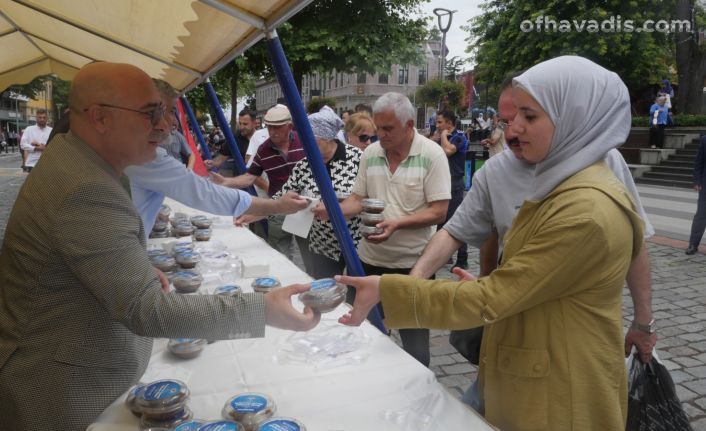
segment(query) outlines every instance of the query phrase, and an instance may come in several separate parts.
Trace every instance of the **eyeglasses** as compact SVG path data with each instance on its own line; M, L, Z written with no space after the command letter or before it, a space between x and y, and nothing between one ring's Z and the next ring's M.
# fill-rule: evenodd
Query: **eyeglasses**
M123 110L138 113L144 116L149 119L152 126L156 126L159 122L164 116L166 112L166 107L161 103L157 105L153 108L149 110L139 110L125 107L102 103L103 104L99 103L98 106L111 108ZM86 108L82 111L87 112L89 108Z
M378 136L376 135L371 135L361 134L363 135L359 135L358 138L361 142L365 142L369 141L372 143L377 142L378 140Z

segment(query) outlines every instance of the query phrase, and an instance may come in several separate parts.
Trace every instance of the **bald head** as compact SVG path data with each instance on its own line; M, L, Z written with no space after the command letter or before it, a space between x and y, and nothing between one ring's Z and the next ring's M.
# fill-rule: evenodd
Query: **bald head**
M69 94L69 102L70 106L83 109L93 104L107 103L112 104L119 103L132 93L142 91L154 91L154 86L149 76L137 67L127 64L103 62L88 64L78 72L73 80Z
M73 80L69 95L69 103L71 111L71 131L97 152L119 172L128 165L146 163L154 158L154 151L160 139L155 136L153 120L155 109L162 106L160 97L150 77L143 71L133 65L104 62L88 64L78 72Z

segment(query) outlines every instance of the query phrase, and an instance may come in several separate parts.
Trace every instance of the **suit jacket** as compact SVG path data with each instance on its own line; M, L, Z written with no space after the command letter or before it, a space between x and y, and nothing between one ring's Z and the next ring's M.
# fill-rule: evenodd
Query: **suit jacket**
M202 295L190 296L163 293L156 274L147 257L142 223L115 171L90 147L73 134L69 133L55 138L20 190L8 223L0 257L0 429L4 431L19 430L83 430L112 402L141 377L148 363L152 344L151 337L223 339L264 336L264 300L262 295L246 294L236 297Z

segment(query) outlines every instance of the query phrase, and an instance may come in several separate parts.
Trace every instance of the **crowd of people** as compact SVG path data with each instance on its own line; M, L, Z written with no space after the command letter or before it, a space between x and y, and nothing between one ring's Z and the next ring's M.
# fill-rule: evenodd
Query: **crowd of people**
M206 166L221 169L206 179L195 174L174 120L176 93L166 82L150 79L143 71L125 64L93 63L78 71L70 91L70 121L40 151L44 155L22 186L8 223L0 263L0 429L83 429L143 375L154 337L219 339L263 337L265 325L294 330L315 328L321 316L309 308L295 310L290 299L310 286L292 285L266 294L246 293L230 297L176 295L165 291L166 277L150 265L145 248L146 237L165 196L210 213L233 216L236 226L248 225L289 258L297 243L307 272L314 278L334 277L350 287L351 311L338 320L345 325L360 325L375 306L381 307L387 327L398 330L405 350L426 367L430 362L429 328L454 329L475 340L480 372L463 399L500 429L624 429L628 386L623 359L634 345L643 361L650 359L656 339L652 325L650 270L644 239L653 234L626 163L615 149L624 142L630 129L630 105L626 87L617 75L582 57L566 56L546 61L507 79L500 94L497 115L480 117L489 127L481 137L493 155L477 173L471 190L464 194L463 177L470 136L458 127L454 111L436 112L433 132L427 137L415 128L416 109L404 94L389 93L340 117L328 106L309 114L309 124L367 277L347 277L345 261L322 201L312 209L315 219L306 239L282 230L284 215L304 210L320 193L287 105L275 105L266 112L261 130L252 111L241 110L236 141L248 171L234 177L225 167L233 155L216 127L208 134L214 157ZM623 284L628 281L636 319L623 335L621 305ZM367 199L385 202L373 232L362 234ZM468 273L468 246L479 248L481 273L476 277ZM459 280L434 280L437 270L451 261ZM262 189L258 198L242 190L251 186ZM267 232L256 230L264 218Z

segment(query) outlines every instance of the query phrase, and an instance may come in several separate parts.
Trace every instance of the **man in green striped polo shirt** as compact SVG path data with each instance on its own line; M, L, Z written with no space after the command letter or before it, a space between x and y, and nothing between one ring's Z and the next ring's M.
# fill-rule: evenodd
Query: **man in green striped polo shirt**
M379 275L389 273L408 274L422 253L426 245L436 231L437 224L444 222L451 194L450 186L451 180L447 157L439 145L418 133L415 128L416 110L405 95L390 92L381 96L373 105L373 116L379 140L366 148L362 157L359 170L351 196L341 203L341 209L347 218L363 212L362 200L366 198L385 200L384 220L376 225L383 230L379 235L371 235L361 241L358 251L367 275ZM429 366L429 330L416 328L399 330L404 349L424 365ZM326 218L325 211L321 205L317 210L317 217Z

